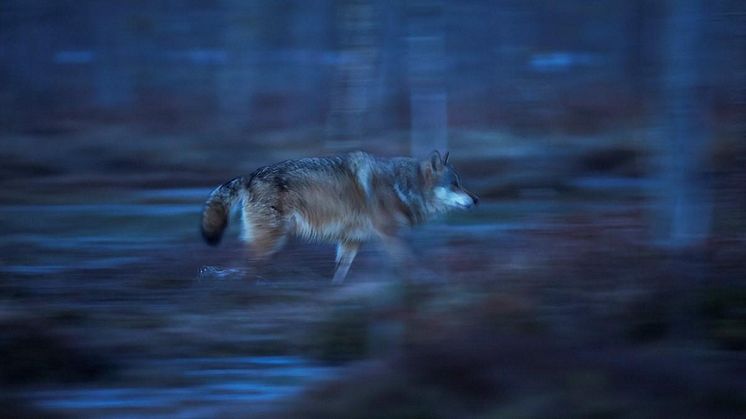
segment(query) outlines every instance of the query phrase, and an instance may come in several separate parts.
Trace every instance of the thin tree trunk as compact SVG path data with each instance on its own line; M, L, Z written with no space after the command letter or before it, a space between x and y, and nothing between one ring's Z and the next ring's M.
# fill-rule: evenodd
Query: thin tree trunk
M664 27L663 58L663 117L660 123L661 147L659 151L660 163L660 180L657 198L654 236L657 243L676 248L685 248L701 244L710 234L712 200L706 176L710 150L710 133L708 127L708 110L703 93L704 81L704 36L706 20L702 0L672 0L668 2L669 12Z
M448 145L447 138L447 95L445 87L445 40L443 18L445 4L439 0L413 0L409 5L409 34L408 38L410 93L411 131L411 152L413 156L421 157L433 150L445 151Z

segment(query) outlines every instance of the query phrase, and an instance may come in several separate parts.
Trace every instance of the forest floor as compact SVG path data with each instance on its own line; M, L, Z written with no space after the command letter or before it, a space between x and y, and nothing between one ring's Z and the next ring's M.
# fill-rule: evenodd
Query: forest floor
M108 127L55 134L5 136L0 201L0 358L0 417L221 417L316 417L320 418L427 417L532 418L555 417L735 417L746 412L746 286L746 225L742 206L743 170L724 161L714 181L714 218L712 239L694 248L676 249L651 244L651 179L644 142L633 132L595 142L575 136L528 140L498 132L453 132L451 155L466 187L480 195L483 205L472 211L458 213L403 234L415 254L415 268L404 274L389 267L385 254L375 242L364 247L343 286L330 285L334 247L293 241L275 257L262 279L243 274L244 254L235 224L220 248L209 248L200 241L198 223L201 206L213 185L283 158L319 154L318 131L311 129L253 138L249 149L235 138L212 144L200 134L189 137L134 132L129 127ZM371 142L379 153L407 154L407 150Z

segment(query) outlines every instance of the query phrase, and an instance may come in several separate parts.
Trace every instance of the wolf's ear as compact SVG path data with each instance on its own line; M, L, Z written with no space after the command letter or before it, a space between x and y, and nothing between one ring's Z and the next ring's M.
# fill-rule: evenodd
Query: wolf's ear
M437 150L434 150L430 155L428 159L432 171L436 172L442 169L444 165L444 162L440 154Z
M443 159L443 163L445 166L448 162L449 157L449 153L450 152L446 151L444 156Z
M420 165L420 169L426 180L432 179L438 176L439 172L443 170L444 165L440 153L437 151L433 151L425 160L421 161Z

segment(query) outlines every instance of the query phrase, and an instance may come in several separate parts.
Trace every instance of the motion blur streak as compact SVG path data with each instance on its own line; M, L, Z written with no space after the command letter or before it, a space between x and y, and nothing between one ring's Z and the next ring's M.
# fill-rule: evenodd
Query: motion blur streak
M742 417L744 409L743 351L746 347L746 2L734 0L464 0L323 0L101 1L5 0L0 3L0 403L0 417L426 417L430 418L493 417ZM329 284L335 269L335 245L289 240L259 271L239 239L258 232L228 227L219 248L206 247L198 234L204 202L216 185L283 160L345 155L355 149L383 159L401 155L423 160L434 150L449 151L471 198L480 197L480 207L444 214L423 225L361 244L353 264L350 249L340 246L336 259L350 269L343 284ZM436 191L444 203L469 204L467 197L443 182ZM391 202L404 201L409 189L395 184L386 191ZM297 227L314 238L312 220L297 215ZM238 227L238 214L228 214L227 224ZM336 208L337 195L318 200Z

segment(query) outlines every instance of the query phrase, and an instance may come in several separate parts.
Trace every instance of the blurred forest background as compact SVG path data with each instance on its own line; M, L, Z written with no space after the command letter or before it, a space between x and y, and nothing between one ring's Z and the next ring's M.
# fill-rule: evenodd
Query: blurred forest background
M746 412L746 140L746 3L735 0L497 0L129 1L5 0L0 4L0 389L0 417L188 417L241 416L345 418L731 417ZM424 156L433 149L449 150L467 188L481 196L480 207L405 233L421 267L405 277L386 267L385 256L373 242L362 250L344 287L332 287L333 247L292 242L273 262L271 276L254 281L236 273L243 257L235 222L220 249L201 244L197 228L202 203L213 186L281 159L334 154L356 149L384 156Z

